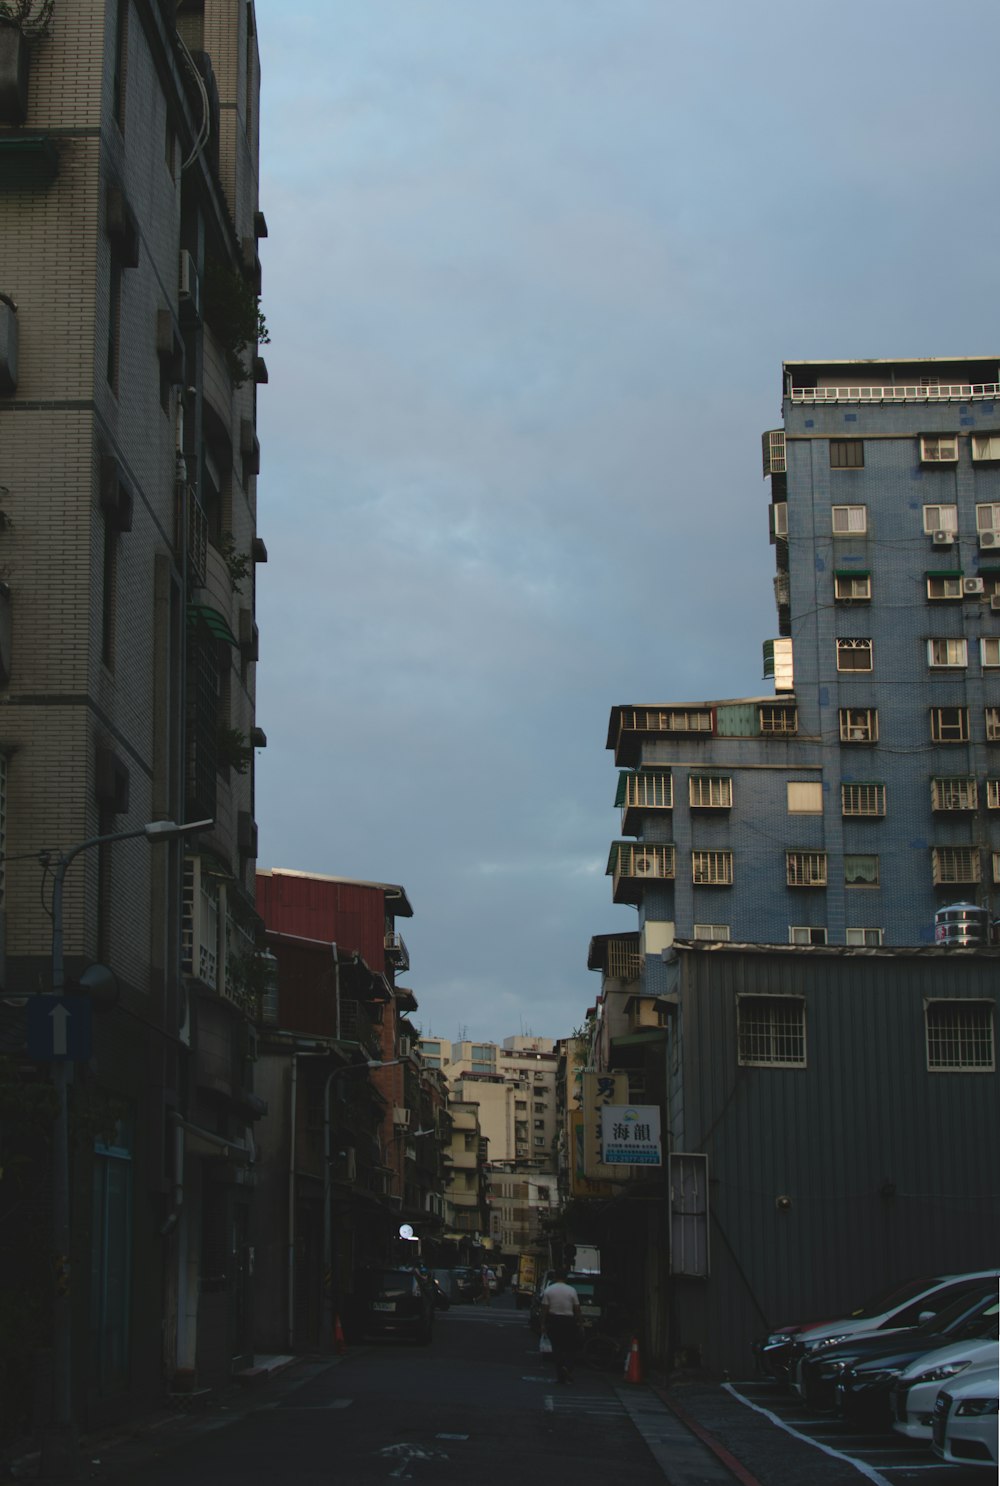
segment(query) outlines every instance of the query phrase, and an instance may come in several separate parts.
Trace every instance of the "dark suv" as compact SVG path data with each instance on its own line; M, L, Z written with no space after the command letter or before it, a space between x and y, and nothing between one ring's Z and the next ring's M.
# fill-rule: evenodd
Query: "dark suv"
M359 1329L365 1333L406 1336L421 1344L428 1344L432 1338L434 1314L434 1299L431 1285L413 1268L402 1266L381 1266L364 1269L358 1272L356 1297L358 1308Z

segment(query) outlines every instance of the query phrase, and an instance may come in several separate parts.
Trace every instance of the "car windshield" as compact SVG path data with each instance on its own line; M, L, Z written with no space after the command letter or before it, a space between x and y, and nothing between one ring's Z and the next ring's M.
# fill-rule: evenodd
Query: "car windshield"
M849 1313L852 1318L861 1319L875 1317L904 1304L932 1287L936 1282L936 1277L919 1277L876 1293L859 1308Z
M966 1321L976 1323L996 1302L996 1287L966 1292L941 1309L919 1328L923 1331L955 1335ZM929 1297L928 1304L933 1305L933 1297Z
M393 1270L364 1271L362 1282L363 1292L371 1298L396 1298L417 1293L418 1285L416 1276L411 1271Z
M993 1302L985 1306L981 1304L959 1324L954 1327L949 1334L956 1341L975 1340L1000 1340L1000 1302L993 1298Z

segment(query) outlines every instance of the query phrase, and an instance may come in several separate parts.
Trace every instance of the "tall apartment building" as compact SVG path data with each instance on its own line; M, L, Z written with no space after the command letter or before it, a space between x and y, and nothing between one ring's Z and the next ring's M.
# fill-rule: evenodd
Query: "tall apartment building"
M32 39L7 21L0 26L0 767L5 948L4 1048L24 1060L24 1009L11 1000L51 986L50 877L62 853L84 845L67 876L63 918L66 973L71 985L97 960L115 972L118 1001L93 1006L93 1055L76 1063L70 1115L74 1130L71 1299L76 1423L95 1423L162 1395L164 1381L221 1382L250 1357L254 1124L263 1106L252 1090L251 963L254 950L254 746L265 742L255 727L255 564L267 556L256 535L256 391L267 372L259 356L258 63L253 4L242 0L89 0L53 8L47 33ZM153 844L141 832L145 822L212 820L200 838ZM7 1420L21 1407L38 1334L12 1342L20 1355ZM29 1254L18 1287L47 1306L50 1288ZM48 1271L49 1245L43 1219L31 1251Z
M776 551L777 636L764 645L764 673L773 677L774 694L719 701L671 702L613 707L607 743L621 769L617 796L624 838L613 843L608 864L614 900L638 907L640 937L614 936L601 946L602 970L626 984L645 958L647 989L659 986L659 953L676 939L868 946L914 946L934 941L935 910L958 899L972 900L998 916L1000 886L1000 364L995 357L896 361L790 362L783 365L782 426L764 434L764 471L770 482L770 534Z

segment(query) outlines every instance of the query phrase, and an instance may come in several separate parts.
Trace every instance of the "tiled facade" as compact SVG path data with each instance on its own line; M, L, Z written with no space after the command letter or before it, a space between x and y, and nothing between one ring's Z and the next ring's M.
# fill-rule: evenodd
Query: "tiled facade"
M1000 477L1000 372L996 358L943 362L788 363L784 368L783 427L764 435L765 469L771 484L769 523L776 554L777 638L765 645L765 673L774 676L774 696L614 707L607 741L621 769L622 836L608 857L615 901L637 905L649 986L657 988L659 952L675 938L748 942L911 945L933 942L935 910L959 899L980 904L997 918L1000 783L1000 713L1000 607Z

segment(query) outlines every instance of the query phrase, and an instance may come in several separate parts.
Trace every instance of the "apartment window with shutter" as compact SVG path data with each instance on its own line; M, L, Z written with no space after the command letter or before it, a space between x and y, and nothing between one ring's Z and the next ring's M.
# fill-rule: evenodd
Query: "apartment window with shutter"
M942 743L960 743L969 741L969 713L966 707L940 707L931 709L931 741Z
M965 639L937 638L927 640L927 663L930 668L964 668L967 664L967 643Z
M834 592L835 600L839 602L863 602L870 601L872 596L871 576L867 573L834 573Z
M845 929L845 942L847 946L860 947L881 947L883 940L883 928L870 928L855 927Z
M844 743L872 744L879 740L877 708L841 708L839 712L840 741Z
M924 1007L928 1071L947 1072L991 1072L995 1071L994 1008L992 1002L975 1000L928 1000Z
M830 467L834 469L849 469L860 468L864 466L864 445L862 439L831 439L829 444L830 460Z
M727 850L719 851L692 850L692 882L696 885L733 885L733 853Z
M879 861L878 855L868 854L844 854L844 882L847 887L876 887L880 886Z
M841 785L842 799L842 815L847 816L882 817L886 812L886 800L885 785L881 783L845 783Z
M987 808L993 810L1000 809L1000 778L988 778L986 782L987 799L986 797Z
M1000 741L1000 707L986 707L984 713L986 739L989 743Z
M953 575L940 573L926 575L927 594L928 600L937 601L954 601L963 599L963 589L962 576L959 572Z
M867 507L859 504L850 505L833 505L832 510L832 531L834 535L857 535L867 533Z
M921 436L920 441L920 459L922 463L936 464L945 463L955 463L958 459L958 437L954 434L937 434Z
M798 730L797 708L791 706L778 704L774 705L759 706L759 726L762 734L773 735L795 735Z
M827 883L827 852L801 851L787 851L786 856L786 878L788 886L797 887L825 887Z
M803 782L789 781L786 786L787 796L787 809L789 814L823 814L823 789L821 781L809 781Z
M972 434L971 439L971 453L973 462L995 462L1000 461L1000 434L995 433L991 434Z
M994 502L990 503L980 503L976 505L976 517L977 531L996 532L1000 531L1000 503Z
M983 669L1000 667L1000 637L980 637L980 653L981 665Z
M789 926L789 943L793 945L827 945L827 929L823 927L797 926Z
M695 923L693 927L693 940L717 942L729 942L731 938L731 927L727 924Z
M738 1060L741 1065L782 1067L806 1067L805 1001L799 997L739 995L737 999Z
M837 668L839 672L869 672L873 670L872 639L850 638L843 638L836 641L837 653Z
M923 528L925 533L930 534L940 530L956 534L958 529L958 509L957 504L952 503L923 505Z

